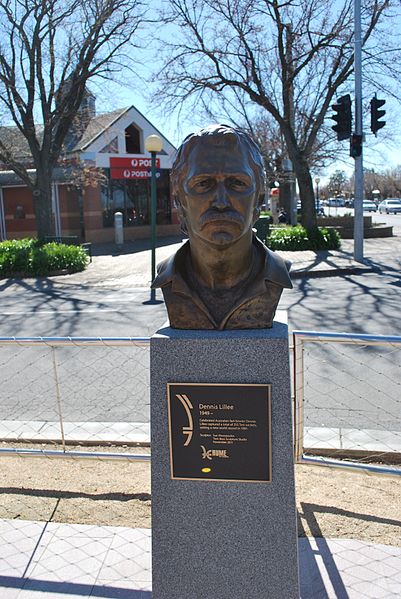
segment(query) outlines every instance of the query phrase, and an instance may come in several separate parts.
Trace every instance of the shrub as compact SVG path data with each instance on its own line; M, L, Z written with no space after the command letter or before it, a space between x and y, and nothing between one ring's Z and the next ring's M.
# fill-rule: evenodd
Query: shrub
M79 246L60 244L52 242L44 245L33 250L31 267L34 274L40 275L44 275L55 271L66 270L70 273L84 270L87 263L87 256L84 250Z
M66 270L70 273L84 270L88 262L88 258L84 250L79 246L51 243L41 245L36 239L23 239L21 240L13 240L0 243L0 277L11 276L45 276L55 271Z
M273 250L297 251L308 250L332 250L339 249L341 242L338 232L333 229L320 227L308 232L304 227L297 225L298 226L281 228L271 230L269 238L266 241L266 245Z
M0 243L0 274L9 274L13 272L25 272L29 266L29 257L33 247L36 245L36 240L32 239L24 239L20 240L11 240Z

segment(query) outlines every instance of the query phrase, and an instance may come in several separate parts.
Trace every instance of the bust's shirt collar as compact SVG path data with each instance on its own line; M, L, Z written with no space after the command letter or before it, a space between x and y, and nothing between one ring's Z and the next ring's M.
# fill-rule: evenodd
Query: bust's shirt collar
M152 284L152 288L159 288L171 283L173 292L192 295L191 291L183 277L183 272L185 272L185 266L186 258L190 251L190 244L188 240L177 252L162 262L158 266L158 273ZM254 236L253 242L258 252L264 253L264 264L260 275L256 278L255 282L262 288L265 281L271 282L285 288L292 288L292 283L289 274L291 263L286 261L277 254L267 248L259 239ZM254 291L254 285L251 286Z
M216 329L223 329L230 318L242 305L258 297L266 294L269 284L284 288L292 288L292 283L289 274L290 263L284 260L265 246L261 241L254 237L253 242L263 261L263 266L259 272L245 289L242 295L231 308L220 323L216 323L208 308L196 292L188 284L185 278L185 273L188 255L190 251L190 242L185 243L177 252L158 265L158 274L153 283L152 288L163 287L171 285L171 292L185 299L189 300L201 310Z

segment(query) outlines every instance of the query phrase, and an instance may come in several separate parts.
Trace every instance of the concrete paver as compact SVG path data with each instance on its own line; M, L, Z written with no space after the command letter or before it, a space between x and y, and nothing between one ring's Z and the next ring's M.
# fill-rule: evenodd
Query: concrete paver
M69 286L78 285L112 288L137 287L148 288L151 280L151 254L148 240L140 240L133 242L128 242L119 250L114 243L93 245L93 261L84 272L61 276L52 277L52 283ZM390 238L365 240L365 254L366 258L363 263L355 261L353 255L353 240L343 240L341 249L333 251L276 252L283 257L292 262L291 274L292 278L334 276L356 273L368 272L378 268L377 257L381 255L383 251L397 253L401 253L401 235ZM179 237L158 239L158 246L156 250L156 261L159 262L173 253L179 248L184 239Z
M0 596L5 599L50 599L76 597L107 597L111 599L151 599L151 530L120 527L78 525L5 520L0 522L0 532L8 538L0 559ZM401 549L383 545L344 539L300 538L298 542L300 569L300 579L301 599L337 599L341 597L349 599L398 599L401 595ZM18 568L15 560L18 555Z

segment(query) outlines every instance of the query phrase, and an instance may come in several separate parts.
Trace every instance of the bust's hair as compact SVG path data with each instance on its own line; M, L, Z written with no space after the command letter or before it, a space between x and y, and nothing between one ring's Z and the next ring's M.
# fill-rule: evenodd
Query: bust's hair
M180 195L183 179L185 178L188 168L187 160L191 151L197 143L205 142L216 146L228 144L242 146L245 150L250 165L254 173L256 185L256 194L258 197L259 203L263 203L263 197L265 178L264 164L262 156L258 147L251 137L244 130L221 124L216 125L211 125L187 136L179 148L176 155L170 174L170 178L173 198L178 211L178 215L182 220Z

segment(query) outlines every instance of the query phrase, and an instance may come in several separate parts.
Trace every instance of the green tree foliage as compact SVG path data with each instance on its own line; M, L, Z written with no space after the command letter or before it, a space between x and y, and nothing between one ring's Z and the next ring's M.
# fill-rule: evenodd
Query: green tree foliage
M348 178L345 173L345 172L341 170L337 170L330 176L327 188L330 194L337 196L341 195L348 180Z

